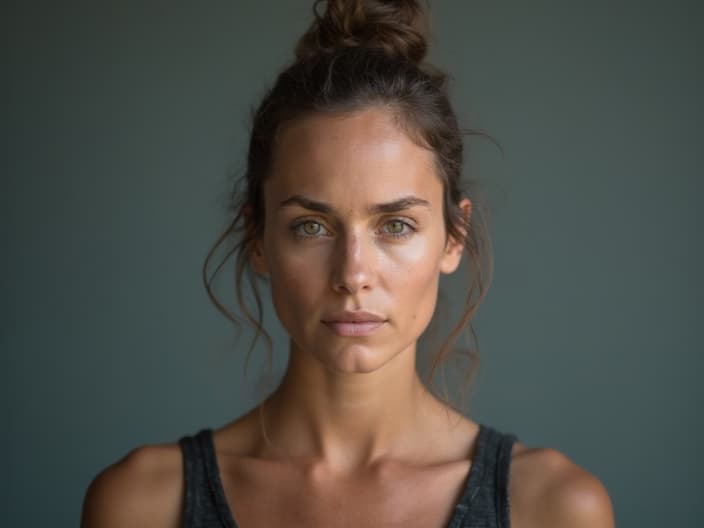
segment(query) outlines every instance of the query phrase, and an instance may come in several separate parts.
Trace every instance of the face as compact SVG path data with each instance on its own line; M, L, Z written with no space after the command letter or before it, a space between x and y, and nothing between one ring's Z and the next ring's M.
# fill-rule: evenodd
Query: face
M395 123L388 110L372 108L345 115L318 114L297 120L280 131L272 171L264 184L265 226L251 259L256 271L269 277L276 314L292 339L292 354L307 354L334 372L373 372L402 354L414 354L417 340L430 322L436 303L440 273L452 273L460 262L462 246L447 238L443 220L443 187L436 171L432 152L414 143ZM471 204L466 199L460 205L469 217Z

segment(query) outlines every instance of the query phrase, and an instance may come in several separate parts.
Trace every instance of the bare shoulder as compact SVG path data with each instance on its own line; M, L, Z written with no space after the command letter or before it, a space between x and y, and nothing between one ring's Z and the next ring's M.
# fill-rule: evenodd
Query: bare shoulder
M182 460L180 446L174 443L142 446L134 449L121 459L100 472L89 485L84 499L81 524L82 528L112 528L146 526L161 527L176 527L180 525L183 493Z
M614 516L611 500L605 487L596 477L577 465L558 450L547 448L530 448L516 442L512 454L510 481L511 525L515 528L551 527L570 528L614 528Z

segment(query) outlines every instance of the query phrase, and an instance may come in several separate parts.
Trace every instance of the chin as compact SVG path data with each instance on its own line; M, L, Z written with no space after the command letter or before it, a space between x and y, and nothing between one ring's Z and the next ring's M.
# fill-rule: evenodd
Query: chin
M318 360L322 362L328 369L336 373L345 374L361 374L374 372L382 367L393 359L394 355L389 354L386 350L375 349L367 345L359 344L352 344L339 348L333 351L329 351L320 355L316 354Z

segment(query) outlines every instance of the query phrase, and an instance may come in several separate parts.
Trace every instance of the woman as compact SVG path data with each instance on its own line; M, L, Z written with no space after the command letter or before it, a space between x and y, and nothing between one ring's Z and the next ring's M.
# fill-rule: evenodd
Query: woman
M247 189L228 234L240 233L238 273L250 270L269 281L277 315L290 336L289 363L281 385L252 412L215 431L205 429L174 444L141 447L101 473L90 486L84 503L83 526L298 527L364 526L445 527L612 527L614 520L609 498L599 481L555 450L527 448L511 436L471 421L431 394L416 374L416 348L435 311L440 274L455 272L465 251L477 270L457 334L475 311L484 291L481 234L472 221L473 202L459 191L463 139L445 90L445 76L422 61L426 51L423 11L416 1L331 0L296 47L297 60L281 74L255 114L246 173ZM448 352L452 338L438 351L437 362Z

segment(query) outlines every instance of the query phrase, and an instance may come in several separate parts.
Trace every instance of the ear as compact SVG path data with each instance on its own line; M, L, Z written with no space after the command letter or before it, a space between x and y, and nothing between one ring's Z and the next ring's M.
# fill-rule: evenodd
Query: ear
M264 251L262 240L259 238L255 238L251 243L248 249L248 256L250 264L256 273L265 276L269 273L267 260ZM251 205L244 205L242 211L246 228L248 232L252 229L252 222L251 218L252 214L252 209Z
M466 227L462 224L460 231L462 235L462 239L458 240L449 235L443 254L440 265L440 272L447 274L451 274L456 270L460 263L465 244L464 238L466 235ZM471 215L472 203L468 198L463 198L458 205L462 212L462 214L468 224Z
M256 273L263 276L267 276L269 272L268 264L260 238L258 240L253 241L251 247L249 257L250 264Z

